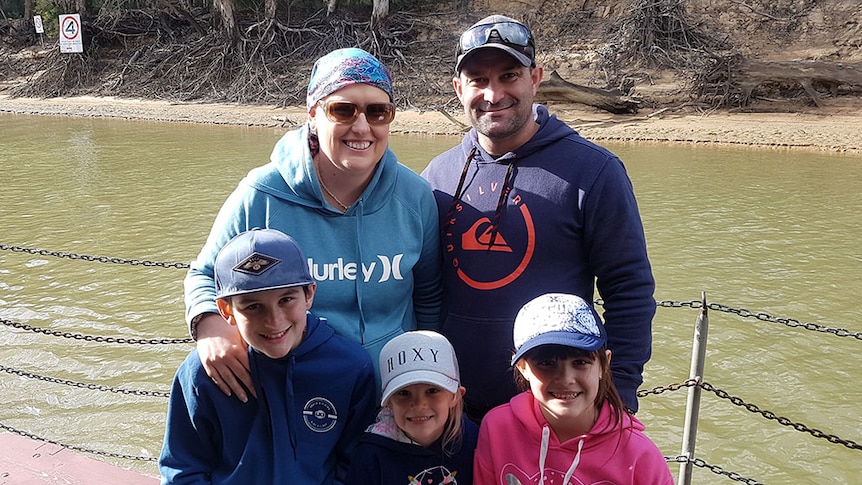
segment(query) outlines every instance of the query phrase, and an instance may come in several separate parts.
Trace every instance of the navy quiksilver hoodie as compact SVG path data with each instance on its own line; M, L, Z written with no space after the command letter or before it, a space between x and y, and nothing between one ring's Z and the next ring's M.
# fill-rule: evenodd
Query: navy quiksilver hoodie
M603 300L604 318L609 338L615 382L627 407L637 410L636 390L642 382L642 370L651 353L651 323L655 312L654 283L646 247L644 232L632 186L622 161L610 151L586 140L540 105L534 105L535 121L541 126L532 139L514 151L494 158L479 145L475 128L466 135L461 144L436 157L422 174L434 190L441 217L444 264L444 317L441 329L458 353L466 404L488 408L508 402L515 393L510 362L514 351L512 335L514 317L523 304L547 292L572 293L592 302L596 289Z

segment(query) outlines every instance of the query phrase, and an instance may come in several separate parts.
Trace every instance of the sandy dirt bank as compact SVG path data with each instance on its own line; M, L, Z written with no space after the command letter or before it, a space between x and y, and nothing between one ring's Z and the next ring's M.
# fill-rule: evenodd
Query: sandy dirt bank
M643 111L635 115L615 115L582 108L577 105L550 105L551 110L586 137L595 141L679 143L818 151L862 155L862 99L840 105L817 108L807 108L792 112L761 112L753 113L715 112L705 113L692 110L669 110ZM91 97L33 99L0 95L0 113L149 120L169 122L185 122L251 126L281 126L287 129L305 121L304 108L285 108L273 106L180 103L160 101ZM400 111L392 125L392 132L406 134L457 135L463 132L465 120L462 115L445 115L440 112Z

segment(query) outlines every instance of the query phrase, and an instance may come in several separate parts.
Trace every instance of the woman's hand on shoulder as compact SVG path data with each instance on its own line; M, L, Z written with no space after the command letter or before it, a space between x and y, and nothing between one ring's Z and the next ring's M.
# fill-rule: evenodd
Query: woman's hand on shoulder
M256 394L249 369L247 347L236 328L230 325L218 313L206 313L197 324L197 351L202 364L207 374L225 395L230 396L234 394L242 402L248 402L247 390L256 398Z

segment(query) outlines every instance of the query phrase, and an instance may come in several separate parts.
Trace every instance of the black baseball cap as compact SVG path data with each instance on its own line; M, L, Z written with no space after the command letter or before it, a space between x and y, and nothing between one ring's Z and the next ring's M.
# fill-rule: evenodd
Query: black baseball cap
M466 59L473 53L483 48L494 48L502 50L513 57L526 67L535 66L535 45L531 31L523 24L509 17L501 15L491 15L481 20L473 25L461 35L456 52L456 63L455 70L456 74L460 72Z

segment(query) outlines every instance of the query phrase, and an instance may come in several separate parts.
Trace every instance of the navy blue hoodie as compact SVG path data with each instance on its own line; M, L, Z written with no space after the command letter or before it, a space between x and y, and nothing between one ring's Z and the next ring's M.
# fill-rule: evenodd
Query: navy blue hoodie
M272 359L249 347L250 368L258 396L245 403L223 394L204 372L196 349L192 350L178 370L171 390L164 443L159 463L163 484L263 484L330 485L343 483L354 447L365 429L373 420L377 405L375 377L369 355L360 345L335 334L322 318L313 317L309 312L305 337L298 347L281 359Z
M512 379L511 359L514 350L512 334L514 317L523 304L547 292L573 293L591 302L597 289L603 301L605 323L609 338L615 382L627 407L637 410L636 390L642 382L642 370L651 353L651 324L655 311L654 282L647 254L644 232L632 186L622 162L611 152L583 138L539 104L534 106L536 121L541 127L531 140L520 147L495 159L480 147L475 129L470 131L459 145L434 158L422 174L434 189L441 217L444 264L445 316L440 331L452 342L459 360L466 404L488 408L508 402L516 392ZM452 204L465 164L472 155L457 205ZM500 193L509 190L501 201Z
M473 475L474 453L477 443L480 427L462 415L460 443L447 454L442 450L442 437L430 446L426 447L413 443L404 434L392 429L395 425L393 420L390 426L373 426L362 436L352 460L345 485L422 485L435 484L458 485L473 485Z

